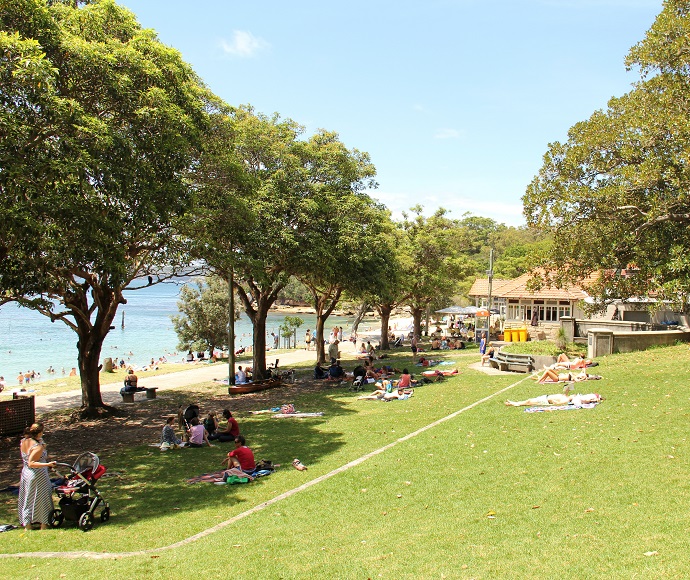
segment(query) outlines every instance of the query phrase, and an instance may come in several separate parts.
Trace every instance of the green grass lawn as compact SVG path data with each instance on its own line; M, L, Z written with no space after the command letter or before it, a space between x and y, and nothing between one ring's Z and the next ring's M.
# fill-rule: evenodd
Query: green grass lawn
M687 433L690 410L688 345L602 358L596 371L605 378L580 385L584 392L600 391L607 399L595 409L531 414L502 404L504 398L523 399L549 390L529 379L353 467L197 541L173 549L131 557L111 556L104 560L22 558L1 560L4 576L15 578L70 578L87 574L91 578L129 577L174 578L184 571L209 577L264 578L683 578L689 577L687 508L689 504ZM524 375L489 376L465 367L477 358L448 354L463 372L459 376L417 389L412 400L387 402L356 400L356 395L341 388L292 400L300 411L324 411L322 418L277 420L265 415L241 417L241 426L258 457L284 464L274 475L244 486L186 485L185 478L216 469L228 447L163 453L145 446L103 457L104 464L121 476L103 479L99 489L112 505L112 519L86 534L71 526L44 532L14 531L0 535L0 552L61 551L121 552L168 546L261 504L518 382ZM16 522L13 499L6 498L0 508L0 519ZM297 456L310 468L300 473L288 465ZM396 366L410 363L401 352L393 359Z

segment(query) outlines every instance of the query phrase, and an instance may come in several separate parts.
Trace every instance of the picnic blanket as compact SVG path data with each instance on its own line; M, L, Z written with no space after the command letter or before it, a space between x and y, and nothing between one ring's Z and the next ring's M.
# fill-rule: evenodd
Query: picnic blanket
M552 411L567 410L590 409L594 408L598 403L584 403L580 405L553 405L539 406L529 407L525 409L525 413L531 413Z
M233 468L205 474L187 479L187 483L194 483L203 482L214 483L223 482L228 478L232 476L244 478L249 478L249 482L255 478L236 468Z

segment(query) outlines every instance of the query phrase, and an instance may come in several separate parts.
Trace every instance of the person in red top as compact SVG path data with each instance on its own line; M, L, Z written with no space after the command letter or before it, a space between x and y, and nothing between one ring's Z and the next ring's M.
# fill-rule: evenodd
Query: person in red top
M256 466L254 455L252 451L244 444L246 443L245 439L242 435L238 435L235 439L235 448L233 451L229 452L227 458L222 462L227 464L228 469L233 468L240 468L243 472L251 474L255 470Z
M227 427L222 431L217 431L209 436L209 440L216 440L223 442L235 441L236 437L240 435L239 425L228 409L223 409L223 416L227 421Z

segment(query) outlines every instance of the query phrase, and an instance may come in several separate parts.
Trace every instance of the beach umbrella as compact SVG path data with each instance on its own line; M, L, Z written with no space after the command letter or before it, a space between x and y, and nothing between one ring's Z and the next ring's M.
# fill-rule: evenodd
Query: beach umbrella
M451 306L434 312L444 314L461 314L465 313L463 311L465 307L457 306Z

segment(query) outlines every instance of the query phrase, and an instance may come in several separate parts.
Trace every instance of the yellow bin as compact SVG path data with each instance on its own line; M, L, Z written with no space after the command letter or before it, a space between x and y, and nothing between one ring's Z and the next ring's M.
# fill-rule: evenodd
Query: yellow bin
M511 332L512 332L511 329L506 328L505 330L504 328L504 341L507 342L511 342L512 337Z
M518 332L519 338L519 342L526 342L527 340L527 329L525 328L520 328Z

